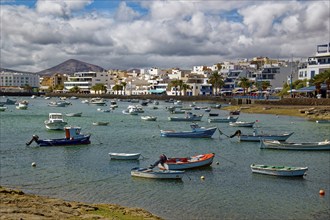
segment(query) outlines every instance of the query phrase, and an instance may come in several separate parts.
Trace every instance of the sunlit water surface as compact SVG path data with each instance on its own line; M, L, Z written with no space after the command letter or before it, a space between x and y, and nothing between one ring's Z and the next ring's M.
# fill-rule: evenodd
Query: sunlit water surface
M126 206L143 208L166 219L328 219L330 215L330 152L285 151L260 149L259 144L238 142L236 138L230 139L216 132L211 139L160 138L159 129L189 130L189 122L172 122L167 119L169 115L165 108L172 105L161 101L157 109L152 109L152 104L146 105L144 115L153 115L158 117L156 122L144 121L138 116L130 116L122 114L122 110L132 103L118 101L119 108L109 113L98 111L98 107L106 110L109 106L100 107L81 103L81 99L69 101L73 104L64 108L48 107L47 103L56 99L46 100L40 97L33 99L24 97L30 101L28 110L18 110L12 105L4 112L0 112L1 122L1 149L1 186L20 188L26 192L69 200L73 200L92 203L114 203ZM213 164L209 167L187 171L182 181L172 180L155 180L131 177L130 169L138 166L145 167L157 160L159 155L164 152L169 157L194 155L211 152L216 154ZM259 131L276 133L286 131L295 131L288 141L319 141L330 138L330 124L319 124L296 117L242 113L239 119L245 121L258 120ZM28 147L24 145L35 133L41 138L57 138L65 136L63 132L50 132L45 129L44 123L50 112L83 112L82 117L65 117L69 124L82 127L82 133L91 133L91 145L64 147L36 147L35 143ZM275 165L308 166L307 175L302 178L282 178L252 173L249 165L253 163ZM109 158L108 152L142 153L142 159L138 161L114 161ZM225 124L213 124L217 126L227 135L233 134L237 129ZM199 124L203 126L211 126L207 121L208 114L201 110L195 110L196 113L204 113L204 117ZM93 126L92 122L105 121L111 122L108 126ZM227 116L228 112L214 109L211 112L219 112L221 116ZM252 128L241 128L243 133L252 133ZM322 198L319 194L319 189L324 189L326 193ZM209 106L209 103L198 103L199 106ZM36 167L31 166L32 161L36 163ZM17 101L24 98L16 96Z

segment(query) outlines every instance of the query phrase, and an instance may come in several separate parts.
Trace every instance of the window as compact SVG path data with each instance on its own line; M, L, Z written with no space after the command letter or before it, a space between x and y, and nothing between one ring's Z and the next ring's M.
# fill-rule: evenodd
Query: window
M315 71L313 69L311 72L311 78L314 78L315 74Z

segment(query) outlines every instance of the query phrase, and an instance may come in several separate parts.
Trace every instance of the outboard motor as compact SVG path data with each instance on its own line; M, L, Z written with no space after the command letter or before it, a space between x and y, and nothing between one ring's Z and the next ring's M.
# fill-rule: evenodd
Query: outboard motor
M31 140L25 144L28 146L34 141L35 141L36 143L39 138L37 135L33 135Z
M237 130L234 134L229 137L232 138L236 136L240 136L241 135L241 131L239 130Z

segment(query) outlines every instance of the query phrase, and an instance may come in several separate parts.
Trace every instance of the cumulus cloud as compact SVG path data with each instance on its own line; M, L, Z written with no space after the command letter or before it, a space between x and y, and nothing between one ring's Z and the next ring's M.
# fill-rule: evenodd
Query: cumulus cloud
M38 0L36 4L36 11L41 14L47 15L51 15L63 17L69 17L73 11L76 11L82 9L87 5L91 4L93 0L78 0L74 1L70 0Z
M29 71L39 71L53 66L72 58L99 65L105 68L126 69L132 68L157 66L163 68L175 67L190 68L195 65L211 65L218 62L258 56L266 56L274 58L307 57L315 53L316 45L328 43L330 38L330 6L328 1L137 1L133 7L131 2L120 2L115 10L99 9L94 7L92 12L88 6L92 6L98 1L82 0L68 1L52 0L38 0L34 7L1 2L1 67Z

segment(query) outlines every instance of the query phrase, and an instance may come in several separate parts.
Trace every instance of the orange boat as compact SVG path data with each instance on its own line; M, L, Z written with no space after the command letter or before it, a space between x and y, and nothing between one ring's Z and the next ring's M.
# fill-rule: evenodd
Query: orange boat
M207 154L203 154L189 157L177 158L168 158L164 165L166 169L171 170L182 170L196 168L206 166L208 166L212 164L215 154L216 153L209 153ZM164 170L164 166L163 168L159 163L159 167Z

